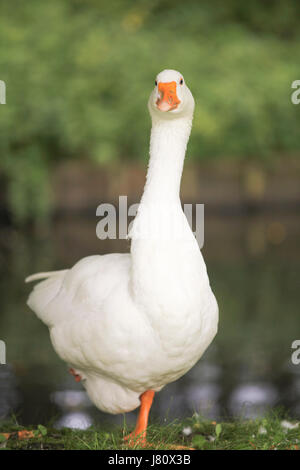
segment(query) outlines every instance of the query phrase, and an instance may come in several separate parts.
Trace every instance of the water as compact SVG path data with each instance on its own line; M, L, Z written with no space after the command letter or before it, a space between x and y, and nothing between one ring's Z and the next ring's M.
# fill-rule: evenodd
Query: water
M300 367L291 363L291 343L300 336L299 295L300 261L299 240L300 225L297 214L266 214L244 217L208 215L205 219L205 242L203 251L212 285L220 307L219 333L199 363L186 375L156 395L152 413L163 421L190 415L196 411L214 420L237 416L249 417L261 415L272 406L283 405L292 417L300 418ZM92 422L109 421L121 424L124 417L104 415L92 406L81 386L67 372L67 367L56 355L51 346L47 329L25 305L30 286L23 284L24 277L31 273L69 267L82 257L92 254L128 250L128 241L99 241L95 235L96 219L74 218L61 218L43 234L23 233L7 228L2 229L0 241L0 262L1 270L0 293L1 302L0 321L0 339L5 341L7 349L7 365L0 365L0 419L5 419L15 412L21 424L53 423L57 426L88 427ZM134 422L135 412L127 415L127 422Z

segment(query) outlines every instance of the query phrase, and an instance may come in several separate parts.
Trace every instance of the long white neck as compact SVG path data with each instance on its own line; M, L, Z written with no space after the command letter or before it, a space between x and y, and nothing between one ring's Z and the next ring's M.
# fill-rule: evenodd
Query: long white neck
M160 203L158 204L179 202L180 183L181 179L186 148L191 129L192 121L192 117L185 117L171 120L159 120L153 119L152 126L150 144L150 158L144 192L142 198L141 203L151 204Z
M199 283L199 272L203 272L201 256L197 243L181 207L179 193L184 159L192 122L192 118L184 118L160 121L153 121L150 146L150 159L145 188L137 214L130 232L131 244L131 285L134 301L151 319L152 324L157 324L161 338L170 333L167 328L162 333L160 323L162 315L166 322L166 314L171 320L170 329L175 316L178 320L177 327L185 318L185 311L188 305L187 296L190 302L196 302L195 297L198 291L197 287Z
M188 117L164 120L158 120L153 117L150 144L150 158L144 191L139 207L138 212L130 232L130 237L132 240L131 251L133 251L136 240L151 240L156 239L165 240L175 236L181 236L181 229L184 228L185 238L190 236L190 229L185 223L179 197L181 179L186 148L191 129L192 121L192 117Z

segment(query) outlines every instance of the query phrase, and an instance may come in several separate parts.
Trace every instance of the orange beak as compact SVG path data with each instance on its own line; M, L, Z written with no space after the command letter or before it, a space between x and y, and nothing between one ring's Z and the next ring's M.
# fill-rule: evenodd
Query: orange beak
M158 85L158 89L160 96L157 100L156 103L158 109L165 112L168 111L172 110L177 108L180 102L180 101L177 96L176 89L176 83L177 82L174 81L165 83L160 82Z

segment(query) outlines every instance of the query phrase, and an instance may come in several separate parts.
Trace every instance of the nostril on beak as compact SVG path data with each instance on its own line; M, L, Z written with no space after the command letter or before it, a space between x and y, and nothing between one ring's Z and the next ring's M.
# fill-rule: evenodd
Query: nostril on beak
M157 107L162 111L168 111L177 107L180 102L180 101L177 96L176 91L176 84L175 82L171 82L169 83L159 83L158 90L159 97L156 102Z

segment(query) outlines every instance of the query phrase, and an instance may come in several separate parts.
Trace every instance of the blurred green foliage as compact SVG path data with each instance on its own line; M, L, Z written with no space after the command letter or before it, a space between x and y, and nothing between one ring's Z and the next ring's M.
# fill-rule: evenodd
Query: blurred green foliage
M113 0L82 0L42 2L38 0L1 0L0 33L0 79L7 83L7 104L0 107L0 177L5 184L8 204L16 221L41 217L49 211L49 175L51 167L63 158L89 157L102 165L127 158L147 159L149 121L146 103L157 73L164 68L175 68L182 72L195 97L197 105L189 154L192 158L259 158L299 151L300 108L291 104L291 82L299 78L300 48L300 3L292 0L212 1L180 0Z

